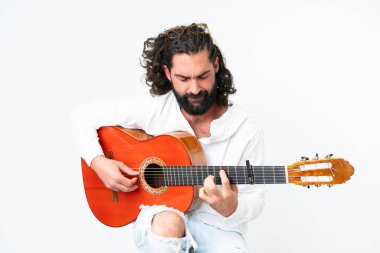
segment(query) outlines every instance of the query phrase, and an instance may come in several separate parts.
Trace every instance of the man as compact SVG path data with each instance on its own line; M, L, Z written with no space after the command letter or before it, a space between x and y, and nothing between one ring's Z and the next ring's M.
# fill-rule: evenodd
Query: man
M236 92L230 71L226 68L221 51L214 43L206 24L193 24L188 26L175 27L145 41L144 45L142 66L147 70L146 83L151 87L150 92L154 97L133 99L79 106L73 111L72 122L75 138L82 156L107 187L115 191L130 192L137 189L137 177L130 179L123 176L121 171L133 177L138 174L123 163L105 158L98 142L97 129L102 126L113 125L120 125L127 128L139 128L154 136L175 131L187 131L196 136L201 143L209 165L244 165L247 159L254 165L261 165L263 158L263 133L258 123L238 106L229 103L228 96ZM141 252L248 252L244 237L247 222L258 216L264 203L264 190L250 185L231 185L225 172L221 169L220 174L222 186L215 186L213 175L206 178L203 187L199 188L199 198L195 199L189 211L185 214L167 206L143 206L135 224L135 242Z

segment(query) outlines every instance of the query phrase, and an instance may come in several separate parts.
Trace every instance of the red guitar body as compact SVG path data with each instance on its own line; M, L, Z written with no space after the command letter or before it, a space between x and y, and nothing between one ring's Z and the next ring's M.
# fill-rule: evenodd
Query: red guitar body
M144 174L152 167L186 165L207 165L202 147L196 138L185 132L177 132L156 137L149 136L143 130L131 130L118 127L103 127L98 130L100 144L107 157L124 162L129 167L140 172L138 183L138 189L130 193L115 192L105 187L103 183L92 169L90 169L82 158L82 169L85 192L90 208L97 219L106 225L114 227L124 226L135 220L140 212L140 205L156 205L164 204L184 212L190 208L194 197L194 186L169 186L157 185L157 182L146 182Z

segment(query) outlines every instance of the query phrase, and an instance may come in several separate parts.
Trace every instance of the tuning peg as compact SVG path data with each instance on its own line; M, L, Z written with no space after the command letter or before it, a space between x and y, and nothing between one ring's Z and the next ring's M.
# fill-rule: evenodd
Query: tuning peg
M330 188L334 185L326 185Z
M304 187L308 188L309 189L310 189L310 185L304 185Z
M318 153L316 153L314 158L312 159L314 160L318 160L319 158L319 157Z
M334 154L329 154L325 156L325 159L330 159L333 155Z
M321 186L322 185L315 185L316 188L317 186L317 188Z
M301 161L305 161L309 160L309 158L305 156L301 156Z

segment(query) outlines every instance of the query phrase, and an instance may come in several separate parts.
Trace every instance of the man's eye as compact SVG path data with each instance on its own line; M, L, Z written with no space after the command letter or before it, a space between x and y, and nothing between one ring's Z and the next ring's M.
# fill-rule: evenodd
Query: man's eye
M206 79L208 77L206 76L202 76L198 78L202 79Z

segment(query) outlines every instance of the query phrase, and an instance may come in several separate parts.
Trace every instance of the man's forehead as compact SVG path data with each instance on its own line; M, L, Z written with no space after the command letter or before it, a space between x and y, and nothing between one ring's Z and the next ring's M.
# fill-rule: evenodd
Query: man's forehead
M178 54L174 55L172 61L172 70L175 74L188 75L197 75L201 74L210 69L211 69L212 65L208 57L208 53L207 50L194 54L184 54L186 53Z

